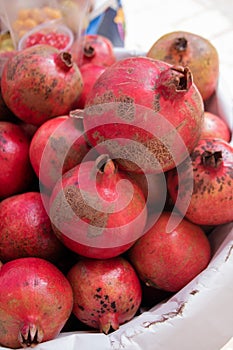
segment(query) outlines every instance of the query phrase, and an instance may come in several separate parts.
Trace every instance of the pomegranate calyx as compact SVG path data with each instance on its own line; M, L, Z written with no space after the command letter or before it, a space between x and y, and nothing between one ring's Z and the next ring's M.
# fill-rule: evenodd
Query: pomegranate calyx
M85 45L83 49L83 52L85 56L90 58L94 56L95 54L95 49L92 45L88 43L88 44Z
M181 52L182 52L186 51L188 44L188 42L186 38L184 37L178 37L180 38L176 38L173 44L173 48L174 47L176 51Z
M161 72L158 87L158 89L165 99L173 99L178 97L178 95L183 96L183 94L188 92L193 82L193 77L190 69L186 66L187 67L179 66L171 66L170 68Z
M217 151L213 152L209 151L204 151L201 156L201 161L204 166L213 168L217 168L222 164L223 160L222 155L222 151Z
M110 330L110 329L117 330L119 327L118 314L115 312L109 312L105 314L99 319L100 325L100 329L104 334L108 334Z
M27 324L22 327L20 332L19 335L19 341L22 347L33 347L42 342L44 335L42 329L34 324Z
M73 63L72 56L69 52L63 51L58 54L58 59L57 61L58 65L64 69L68 69L68 71L71 67L72 69Z

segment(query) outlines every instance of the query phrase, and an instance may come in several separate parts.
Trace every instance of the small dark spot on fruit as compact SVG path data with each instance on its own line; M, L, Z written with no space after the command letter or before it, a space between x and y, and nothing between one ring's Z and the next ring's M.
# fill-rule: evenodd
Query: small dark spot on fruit
M111 301L111 308L114 309L116 308L116 304L114 300L112 303Z
M101 295L97 294L96 295L95 293L94 298L99 299L101 298Z
M78 304L78 306L80 310L84 311L84 307L82 305Z
M100 288L99 286L96 290L98 293L102 290L101 286Z
M40 283L38 279L35 279L33 283L34 286L38 286Z
M131 309L131 310L134 309L134 304L132 304Z
M107 300L109 299L109 296L108 295L104 295L104 299Z
M58 306L58 310L61 310L62 308L62 306Z

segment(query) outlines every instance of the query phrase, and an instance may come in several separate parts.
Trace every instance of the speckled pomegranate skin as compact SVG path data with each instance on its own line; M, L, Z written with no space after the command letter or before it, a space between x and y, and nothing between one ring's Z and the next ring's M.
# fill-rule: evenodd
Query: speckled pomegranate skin
M200 136L200 131L203 120L203 101L196 87L192 82L192 76L190 71L181 67L173 67L167 63L146 57L130 57L119 61L103 72L94 85L86 101L84 117L84 129L91 144L117 158L120 166L129 171L155 173L169 170L186 158L188 153L192 150Z
M136 273L130 263L125 259L121 257L111 258L113 259L104 260L82 259L72 267L68 273L67 277L72 287L74 295L74 306L73 311L77 318L89 326L100 330L101 332L108 333L111 326L114 330L118 329L119 325L133 318L137 311L140 305L142 295L140 283Z
M45 121L53 117L66 114L72 109L73 104L77 99L82 90L83 84L80 72L76 64L72 62L72 58L69 53L61 52L57 49L51 46L45 45L37 45L18 52L18 53L8 60L3 70L1 82L2 95L5 102L9 109L19 118L28 123L35 125L40 125Z
M201 139L191 154L191 166L187 166L186 162L180 165L179 170L179 180L178 178L176 168L167 173L167 184L168 190L173 201L176 205L179 211L183 213L190 221L200 225L219 225L233 221L233 149L231 145L224 140L211 138L209 139ZM179 195L179 202L176 202L178 193ZM190 192L191 185L194 189Z

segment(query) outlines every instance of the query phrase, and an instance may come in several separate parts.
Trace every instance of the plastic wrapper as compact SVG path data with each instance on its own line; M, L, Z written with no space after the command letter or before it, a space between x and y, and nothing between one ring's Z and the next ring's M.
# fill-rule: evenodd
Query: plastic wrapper
M107 335L102 334L97 331L90 332L80 331L69 333L61 333L56 339L36 345L36 350L92 350L94 345L94 350L169 350L173 349L190 350L212 350L229 349L224 346L233 337L233 306L232 302L233 288L233 222L215 228L209 236L212 248L213 256L207 268L182 289L170 298L161 302L123 325L117 330ZM228 124L232 131L233 123L233 96L228 85L227 77L220 68L220 78L216 92L209 101L208 110L218 113ZM128 56L143 54L138 52L129 52L119 49L115 52L119 59ZM0 350L7 349L0 346Z
M0 11L2 15L2 21L9 30L11 35L12 40L16 49L18 49L19 41L32 30L34 31L37 27L47 23L57 25L67 26L73 33L75 39L78 39L82 33L82 30L85 25L86 18L89 8L89 0L16 0L18 1L10 0L0 0Z

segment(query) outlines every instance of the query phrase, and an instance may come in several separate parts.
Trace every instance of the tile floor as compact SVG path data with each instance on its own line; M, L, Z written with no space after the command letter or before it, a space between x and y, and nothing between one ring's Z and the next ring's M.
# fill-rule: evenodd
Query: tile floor
M218 51L220 59L221 69L225 71L230 83L233 95L233 68L233 0L148 0L138 1L122 0L126 21L126 34L125 47L128 49L135 49L147 51L156 40L162 35L170 31L181 30L189 31L203 36L211 41Z

